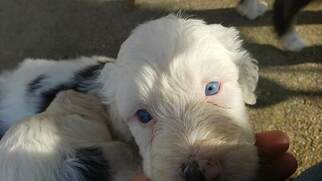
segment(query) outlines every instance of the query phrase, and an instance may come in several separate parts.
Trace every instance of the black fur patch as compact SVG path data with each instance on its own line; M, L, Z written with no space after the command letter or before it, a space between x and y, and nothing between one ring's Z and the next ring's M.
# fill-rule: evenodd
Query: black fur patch
M284 35L293 28L293 25L295 21L296 16L301 9L303 8L313 0L275 0L274 5L274 12L273 17L274 23L274 27L277 34L280 37Z
M72 79L58 85L48 90L40 92L36 92L42 87L42 82L49 78L44 75L41 75L28 84L28 93L33 95L40 96L40 104L39 102L37 113L43 112L49 105L60 91L62 91L72 89L81 92L87 92L92 90L98 87L96 80L99 74L101 69L103 68L105 64L104 63L100 63L98 64L89 66L75 73Z
M77 72L76 77L83 79L91 79L95 77L96 77L97 73L97 71L101 70L104 67L105 63L98 63L98 64L87 67Z
M4 121L2 120L0 120L0 141L3 136L5 132L5 130L3 130L7 127L3 125ZM1 106L1 101L4 96L3 94L4 94L2 89L1 88L1 87L2 86L0 82L0 104Z
M6 131L8 128L7 127L9 126L5 125L4 126L4 121L2 120L0 120L0 141L4 135L5 135Z
M90 90L94 89L98 86L96 80L100 72L103 68L105 64L106 63L98 63L100 64L93 65L85 68L77 72L74 76L74 80L77 84L77 87L76 85L75 90L82 92L87 92Z
M111 180L109 173L109 168L108 161L104 159L103 153L101 149L97 147L91 147L87 148L84 148L76 150L75 158L71 159L68 160L70 161L65 162L66 165L67 163L69 168L73 167L72 170L83 177L85 181L107 181Z
M40 75L32 81L26 86L28 86L27 89L28 92L33 92L41 88L41 82L47 77L44 75Z
M37 113L43 112L50 104L56 96L58 93L58 92L66 90L73 89L75 85L75 83L73 82L67 82L69 83L61 84L49 90L43 92L42 91L40 95L41 97L41 103L39 104Z

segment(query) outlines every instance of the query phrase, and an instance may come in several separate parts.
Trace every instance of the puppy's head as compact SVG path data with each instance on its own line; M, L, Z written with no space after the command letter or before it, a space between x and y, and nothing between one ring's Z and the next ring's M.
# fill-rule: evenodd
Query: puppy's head
M256 86L258 76L256 63L241 47L237 31L232 28L226 28L220 25L207 25L201 20L180 18L173 15L169 15L142 25L136 28L131 35L122 45L115 65L106 66L101 76L104 85L102 93L114 116L114 129L125 138L129 138L132 134L140 150L145 173L155 181L164 180L170 181L179 180L250 180L254 175L257 165L257 154L254 145L254 138L249 123L244 103L255 103L255 97L253 92Z

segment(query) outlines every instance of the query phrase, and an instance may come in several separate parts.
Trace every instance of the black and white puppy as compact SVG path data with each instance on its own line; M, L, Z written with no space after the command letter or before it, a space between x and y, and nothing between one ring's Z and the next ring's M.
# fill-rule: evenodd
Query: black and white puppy
M314 0L274 0L273 14L274 28L278 36L281 40L281 42L283 49L291 51L299 51L307 46L305 42L295 31L294 27L296 16L299 12L302 9L308 4ZM237 10L240 14L245 16L250 19L254 19L261 15L265 13L267 9L267 4L264 2L258 2L255 0L241 0L239 6L238 4Z

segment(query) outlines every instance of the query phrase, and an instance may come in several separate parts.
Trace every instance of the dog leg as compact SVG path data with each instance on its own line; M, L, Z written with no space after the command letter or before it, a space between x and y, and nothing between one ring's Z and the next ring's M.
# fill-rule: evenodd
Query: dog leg
M258 17L259 16L263 15L267 10L267 3L265 2L258 2L255 0L241 0L240 4L237 6L237 10L242 16L246 16L247 18L252 20Z
M296 16L300 10L304 8L307 4L308 4L313 0L276 0L274 3L274 12L273 16L274 24L274 28L277 34L277 35L281 40L281 42L283 49L293 51L299 51L305 47L307 46L307 45L303 39L295 32L294 27Z
M284 50L295 51L299 51L306 47L307 47L307 43L299 36L297 32L293 31L291 31L287 33L281 38L282 47Z

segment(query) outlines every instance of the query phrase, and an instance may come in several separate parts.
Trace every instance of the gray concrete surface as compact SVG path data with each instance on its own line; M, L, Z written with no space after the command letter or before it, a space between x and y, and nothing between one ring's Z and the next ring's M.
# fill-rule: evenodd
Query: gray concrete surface
M121 43L135 26L145 21L164 15L173 10L184 9L185 14L192 15L202 18L210 23L221 23L227 26L235 26L240 30L245 43L245 47L259 60L260 72L260 78L258 90L258 104L249 108L250 116L257 131L279 129L287 132L291 140L290 150L299 159L299 168L296 175L310 166L322 161L322 2L317 2L311 5L300 14L297 28L301 35L312 45L298 53L283 52L279 48L279 44L272 31L271 11L254 21L250 21L238 15L234 10L235 0L142 0L136 0L136 8L130 10L124 7L126 3L120 1L96 0L0 0L0 71L12 68L18 64L25 57L57 59L87 55L103 55L115 57ZM271 6L272 0L266 0Z

